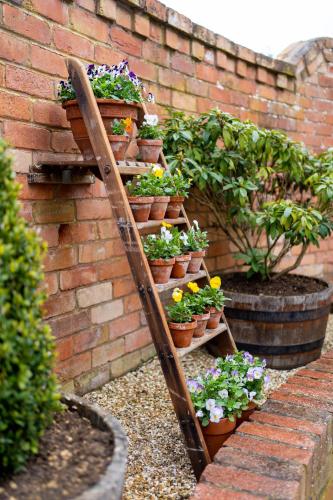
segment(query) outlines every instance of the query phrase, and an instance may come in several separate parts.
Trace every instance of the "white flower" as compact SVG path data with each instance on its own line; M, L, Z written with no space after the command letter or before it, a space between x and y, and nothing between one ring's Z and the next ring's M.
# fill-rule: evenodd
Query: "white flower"
M196 231L200 230L199 229L199 225L197 220L193 220L193 225Z
M188 241L188 237L186 233L182 232L179 237L181 241L182 241L184 245L187 245Z
M203 411L202 410L198 410L196 413L196 416L200 418L204 416Z
M154 239L156 239L156 235L155 234L151 234L150 236L149 234L150 239L156 240Z
M219 390L218 394L222 399L227 398L228 398L228 390L226 389L224 389L220 391Z
M207 410L209 411L213 409L215 406L215 399L207 399L206 401L206 405L205 405Z
M158 124L158 116L156 115L145 114L144 117L144 121L145 121L147 125L152 126L157 126Z
M172 233L167 229L168 228L163 227L161 229L161 238L168 243L173 239Z
M216 405L210 412L210 421L214 423L218 423L223 417L224 414L223 409L222 407L217 407Z

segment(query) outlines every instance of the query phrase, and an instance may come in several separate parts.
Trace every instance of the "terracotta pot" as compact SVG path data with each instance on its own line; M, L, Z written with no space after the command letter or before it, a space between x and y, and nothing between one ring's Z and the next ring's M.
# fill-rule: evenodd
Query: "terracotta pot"
M180 211L182 207L185 197L181 196L170 196L170 201L167 208L166 214L166 218L175 219L179 217Z
M188 266L191 259L191 255L190 254L186 254L184 255L176 256L175 259L175 263L172 270L171 277L174 278L179 279L184 277L187 271Z
M154 196L154 201L152 205L149 218L151 219L149 220L162 220L165 218L165 214L170 197L168 196Z
M139 103L127 103L124 101L109 99L96 99L108 137L112 136L112 127L114 119L122 119L130 117L135 123L138 119ZM85 159L92 159L95 157L85 125L78 105L77 100L69 100L62 105L66 112L67 119L70 123L74 139Z
M210 317L210 312L198 315L192 315L192 318L197 321L197 326L193 334L193 337L202 337L205 333L207 323Z
M148 260L149 265L153 276L154 282L157 284L164 284L168 282L171 274L172 268L175 262L175 258L171 258L169 259L162 259Z
M202 251L198 251L190 252L191 256L191 260L188 269L188 273L195 273L199 272L202 262L206 252L205 250L200 250Z
M248 421L251 415L257 408L257 407L256 403L252 402L252 401L248 403L248 409L244 410L243 411L241 417L237 417L237 427L242 423L245 421Z
M207 328L210 329L214 329L218 328L223 311L224 307L219 311L215 308L214 307L210 308L210 317L207 324Z
M110 135L108 136L110 143L111 147L116 161L120 161L124 160L125 156L129 143L129 137L128 137L124 135Z
M218 423L211 423L206 427L202 427L202 430L209 453L212 460L217 452L221 447L224 442L228 439L233 432L236 426L236 420L232 423L228 418L224 418Z
M152 140L154 139L137 139L137 143L140 153L140 157L143 162L154 163L158 162L161 151L162 151L163 141L160 139Z
M128 200L131 207L134 218L136 222L148 222L149 215L154 198L153 197L135 196L128 196Z
M190 346L193 335L194 330L198 324L195 320L191 322L183 323L177 323L169 322L169 327L175 347L181 348Z

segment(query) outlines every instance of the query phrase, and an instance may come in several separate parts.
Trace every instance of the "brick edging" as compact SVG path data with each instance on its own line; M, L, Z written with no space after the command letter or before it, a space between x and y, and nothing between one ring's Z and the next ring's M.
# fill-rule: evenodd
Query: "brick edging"
M302 499L317 499L328 481L332 472L333 402L333 349L318 360L301 369L277 390L273 392L260 411L255 412L249 422L244 422L228 440L216 456L213 463L207 466L191 500L225 499L244 500L263 498L291 500Z

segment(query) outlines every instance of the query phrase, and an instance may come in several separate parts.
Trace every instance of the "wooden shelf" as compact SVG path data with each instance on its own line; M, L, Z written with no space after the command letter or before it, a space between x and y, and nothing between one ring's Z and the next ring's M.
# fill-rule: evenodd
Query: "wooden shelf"
M174 225L186 224L186 220L183 216L178 218L174 219L153 220L149 220L146 222L139 222L137 223L137 227L140 231L141 230L149 229L161 226L162 222L165 222Z
M206 276L206 272L204 270L200 270L198 273L192 274L187 273L184 278L178 279L171 279L165 284L157 284L155 285L159 293L162 293L170 289L172 289L176 287L179 287L191 281L195 281L201 278Z
M190 346L185 348L177 348L177 352L180 357L184 356L195 349L203 345L213 338L220 334L221 333L227 330L226 324L222 323L221 323L217 329L211 330L207 329L205 333L202 337L194 338L193 338Z

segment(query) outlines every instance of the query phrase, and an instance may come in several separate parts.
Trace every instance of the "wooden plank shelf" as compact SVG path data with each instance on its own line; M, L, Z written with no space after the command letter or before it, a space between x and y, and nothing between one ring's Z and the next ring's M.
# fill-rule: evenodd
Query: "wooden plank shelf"
M152 229L161 226L162 222L165 222L174 225L186 224L186 220L183 216L175 219L151 220L146 221L148 222L138 222L136 227L140 230Z
M155 285L159 293L162 293L168 290L178 287L180 287L185 284L191 281L195 281L206 276L206 272L205 270L201 270L197 273L193 274L187 273L184 278L178 279L171 279L165 284L157 284Z
M193 338L190 346L185 348L176 348L177 352L180 357L184 356L194 350L203 345L221 333L227 330L226 324L222 323L221 323L218 328L214 329L215 330L208 329L206 330L204 335L202 336L203 337Z

